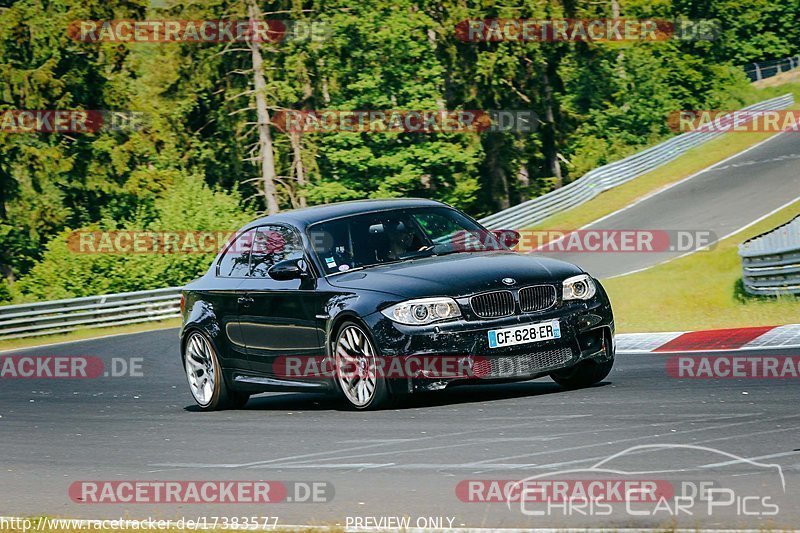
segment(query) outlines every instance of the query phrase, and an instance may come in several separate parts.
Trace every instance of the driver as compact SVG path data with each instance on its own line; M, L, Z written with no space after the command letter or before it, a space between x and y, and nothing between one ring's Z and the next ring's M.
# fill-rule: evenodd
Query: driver
M400 259L411 252L420 250L425 247L415 246L415 240L418 240L417 236L410 224L402 221L392 221L387 224L387 235L389 239L389 248L388 255L389 259L395 260Z

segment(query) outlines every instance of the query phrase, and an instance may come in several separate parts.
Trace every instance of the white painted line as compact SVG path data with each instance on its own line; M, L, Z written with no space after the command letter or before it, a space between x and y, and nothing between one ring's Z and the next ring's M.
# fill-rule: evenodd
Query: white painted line
M605 446L609 446L624 443L628 443L663 436L659 434L647 434L635 437L625 438L569 447L563 447L557 450L544 450L516 455L499 457L487 459L485 463L495 464L501 461L525 458L569 451L569 452ZM682 437L689 434L694 434L699 432L716 431L724 428L783 420L789 418L798 418L800 415L793 415L791 416L785 416L766 418L763 419L729 423L686 430L678 430L674 432L664 433L664 436L675 436ZM732 435L734 436L710 440L724 440L728 438L737 438L743 435ZM789 430L796 431L797 427L791 427L773 431L780 431ZM651 424L651 426L673 424L675 423L671 421L667 423ZM772 431L761 431L753 434L768 433Z
M692 354L699 356L706 354L735 352L744 351L759 351L778 350L800 348L800 344L795 345L763 346L730 348L714 349L705 349L707 348L688 350L669 350L654 352L621 352L624 353L653 353L657 355L683 354L691 356Z
M578 229L585 229L604 220L633 207L640 203L705 173L726 162L742 155L761 146L787 132L782 132L776 134L718 162L711 165L687 177L647 194L628 205L583 226Z
M763 459L770 459L789 456L793 455L797 456L800 452L796 451L790 451L786 452L778 453L754 457L750 457L746 460L753 461L759 461ZM737 464L741 464L744 460L733 460L729 461L710 464L702 465L701 468L710 468L734 465Z
M577 230L583 230L625 211L655 196L684 183L714 169L718 166L742 155L763 145L788 132L780 132L741 151L700 170L678 181L648 193L629 204L582 226ZM551 246L567 237L567 235L562 235L556 239L525 253L534 253L538 250L547 246ZM624 274L620 274L607 279L629 274L635 273L652 267L645 267L645 268L632 271ZM665 163L667 165L675 161L675 160ZM662 167L658 167L650 172L657 170ZM653 266L669 261L668 260ZM716 243L723 239L718 239ZM758 221L749 224L752 225Z
M763 334L755 339L744 345L742 349L777 348L792 347L796 347L800 346L800 324L788 324L790 325L779 326Z
M800 201L800 196L784 204L764 215L732 232L727 234L706 246L688 252L642 268L608 277L603 279L611 279L642 272L647 270L693 254L709 248L710 245L719 243L747 229L769 217L799 201Z
M335 469L356 469L361 470L366 469L387 468L397 466L396 463L319 463L315 464L307 463L301 464L280 464L260 465L249 467L252 469Z
M616 353L649 353L681 335L685 332L665 332L663 333L644 333L620 334L615 337Z
M273 459L243 463L206 464L202 463L158 463L147 465L153 467L180 468L250 468L258 466L279 463L292 463L297 464L305 460L309 462L314 458L344 453L351 453L376 448L382 448L395 443L391 442L380 442L361 446L341 448L332 450L289 456ZM505 423L499 426L481 426L477 429L471 429L438 435L427 435L423 437L410 438L409 441L426 441L438 439L444 439L450 441L459 441L457 444L449 444L443 448L465 445L458 439L467 435L488 432L496 432L500 429L507 430L537 425L543 423L534 416L529 416L527 422L512 424ZM406 448L400 451L395 450L387 452L354 455L348 456L359 458L368 456L404 453L412 451ZM348 457L322 457L326 460L340 460ZM591 415L572 415L565 418L582 417ZM543 415L548 421L553 415ZM554 417L558 420L566 417Z
M737 348L731 348L692 350L658 351L657 354L688 353L704 353L746 351L777 350L800 348L800 324L788 324L775 327L753 340ZM653 352L670 341L684 334L694 332L661 332L657 333L641 333L619 334L615 335L616 353L621 354L647 354Z
M516 470L526 468L538 468L536 463L499 463L495 464L473 463L390 463L383 464L375 463L352 464L348 463L325 463L323 464L281 464L252 467L256 469L328 469L374 469L381 468L385 469L394 468L402 470L421 470L426 471L449 470L474 470L479 467L483 471L501 471Z

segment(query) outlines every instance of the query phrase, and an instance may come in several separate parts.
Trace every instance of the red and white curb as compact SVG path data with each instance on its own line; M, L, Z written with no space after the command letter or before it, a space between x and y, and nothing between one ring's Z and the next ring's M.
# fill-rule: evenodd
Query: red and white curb
M800 348L800 323L780 326L771 326L680 332L617 334L616 339L616 353L671 353L701 351L720 351Z

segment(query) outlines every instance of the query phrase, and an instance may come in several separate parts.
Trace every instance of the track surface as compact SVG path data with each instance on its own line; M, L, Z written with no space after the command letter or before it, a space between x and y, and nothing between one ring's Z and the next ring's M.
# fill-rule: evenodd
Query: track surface
M77 355L101 357L109 367L113 358L143 358L143 376L78 380L3 380L0 386L0 516L54 515L81 518L259 516L278 517L281 524L348 524L347 517L410 516L414 526L418 517L450 517L454 526L610 526L627 527L664 525L734 527L800 524L800 417L796 380L680 380L667 376L665 354L618 354L616 369L602 385L579 391L564 391L548 379L516 384L458 388L409 400L398 410L368 413L349 412L337 403L316 396L273 394L253 398L244 410L201 414L194 408L179 361L176 329L17 351L21 355ZM633 516L617 503L609 516L583 516L587 511L556 509L543 516L526 516L517 504L462 502L455 492L460 481L470 479L518 480L543 473L551 479L620 479L608 474L555 474L564 469L582 469L634 445L675 444L702 446L780 466L787 485L782 490L774 469L742 462L727 464L729 458L701 450L638 450L605 465L625 472L647 472L636 479L667 479L674 483L707 481L735 491L737 505L675 517L663 510L652 516ZM606 229L671 229L710 230L721 238L799 196L800 136L784 134L591 226ZM335 486L335 498L329 503L254 505L82 505L71 502L66 489L77 480L208 480L329 481ZM684 252L657 254L560 254L601 278L647 267ZM738 498L768 496L780 506L777 516L744 516L744 511L766 511L765 507ZM798 355L797 350L759 351L751 355Z
M583 468L635 445L672 443L700 445L782 466L787 488L783 494L774 471L748 464L707 467L728 458L700 452L652 451L629 454L613 464L626 471L683 470L676 474L650 474L648 479L710 480L737 490L737 495L770 494L783 503L773 519L743 517L727 508L708 516L683 516L678 524L734 527L800 524L800 512L796 504L800 490L800 418L796 380L680 380L669 377L664 369L668 354L618 355L615 369L605 383L587 390L564 391L547 379L515 384L454 389L411 400L400 409L369 413L350 412L319 397L288 393L257 396L242 410L204 414L195 410L178 360L177 331L173 329L18 351L19 355L99 355L108 365L112 357L143 357L143 377L72 380L4 380L0 388L0 441L3 447L0 474L0 515L53 515L83 518L237 516L277 516L283 525L316 522L345 524L347 516L454 516L453 526L652 526L672 522L663 512L655 518L631 517L620 506L608 517L564 516L557 511L543 517L530 517L501 503L464 503L456 497L455 487L462 479L517 479L567 468ZM336 496L330 503L214 506L80 505L69 500L66 489L76 480L206 480L322 480L334 483ZM785 350L777 355L798 355Z
M784 133L733 158L718 164L692 178L667 189L591 225L586 229L637 230L689 230L710 231L721 239L800 196L800 134ZM547 253L554 257L575 263L598 278L605 278L636 271L685 254L685 250L677 249L673 251L643 253L631 252L597 252Z

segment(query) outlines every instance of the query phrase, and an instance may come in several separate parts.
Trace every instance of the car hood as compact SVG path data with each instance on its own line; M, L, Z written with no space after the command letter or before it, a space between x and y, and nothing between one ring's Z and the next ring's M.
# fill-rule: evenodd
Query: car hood
M431 257L372 267L363 270L329 276L328 280L331 285L342 288L375 290L408 298L431 296L461 296L499 288L509 288L502 282L502 278L512 278L517 282L511 287L520 287L538 283L559 282L566 278L583 272L578 266L558 260L510 252L477 252L452 254L439 257Z

